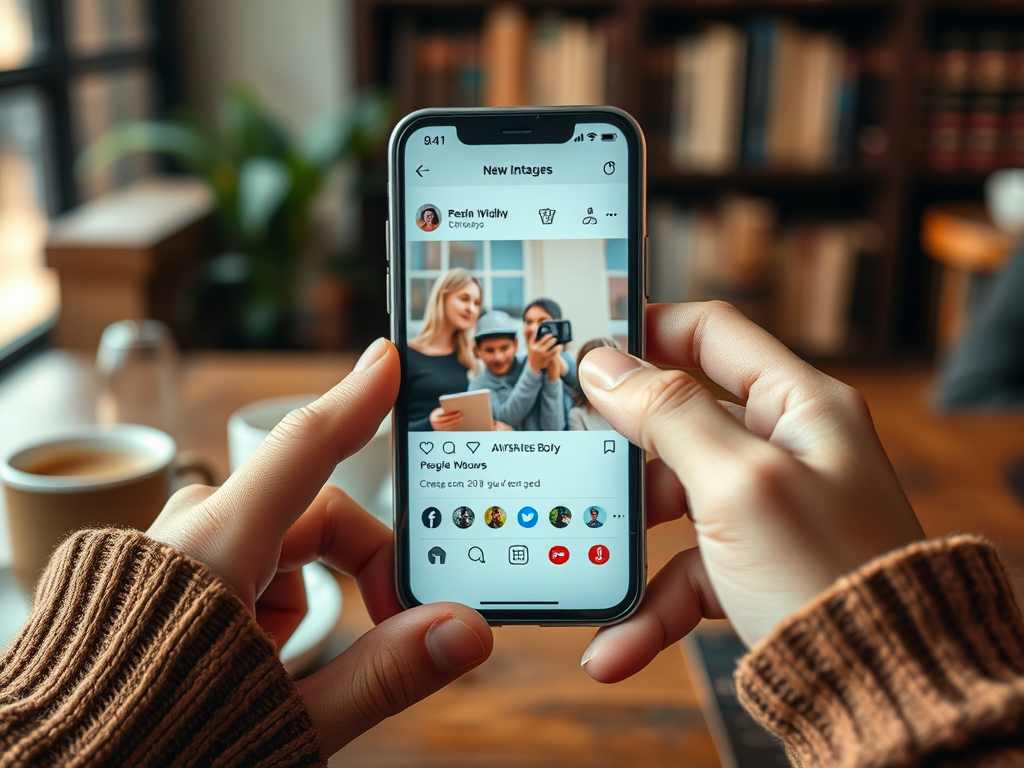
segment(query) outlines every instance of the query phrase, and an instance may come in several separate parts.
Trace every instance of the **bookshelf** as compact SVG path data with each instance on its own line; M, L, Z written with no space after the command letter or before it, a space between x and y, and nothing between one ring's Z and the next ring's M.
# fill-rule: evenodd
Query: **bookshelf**
M1010 152L1010 111L1024 108L1024 29L1019 0L607 0L603 2L522 0L498 24L494 4L478 0L356 0L356 76L360 87L382 86L394 94L397 116L423 106L469 106L494 102L493 83L507 83L496 103L536 103L593 92L593 85L566 74L561 92L540 83L529 61L587 60L588 45L599 45L603 100L636 115L648 136L651 250L673 276L700 274L682 261L717 265L696 284L701 292L665 298L727 298L764 323L812 360L883 361L933 353L936 278L918 243L921 212L936 201L980 199L988 170L1010 162L1024 164L1024 123L1016 124L1019 157ZM383 247L377 235L386 210L383 199L370 199L364 207L367 259L383 264ZM974 73L993 60L1007 69L993 103ZM712 242L710 256L678 249L658 257L658 231L663 243ZM737 231L767 238L749 254L733 254ZM776 82L799 83L786 91L755 79L755 72L776 71ZM728 263L767 259L767 268L730 273ZM936 82L943 65L968 81ZM553 57L540 45L553 41L564 50ZM516 85L507 86L509 66L520 67ZM997 103L997 127L984 110ZM372 163L384 166L383 152ZM808 306L794 314L791 304Z

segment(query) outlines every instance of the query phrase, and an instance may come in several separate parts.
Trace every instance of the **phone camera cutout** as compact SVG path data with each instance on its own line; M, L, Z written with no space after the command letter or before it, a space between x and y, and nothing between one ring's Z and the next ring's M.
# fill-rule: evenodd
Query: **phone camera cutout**
M453 520L456 526L461 529L466 529L470 527L475 520L475 513L468 507L464 506L460 506L453 512Z
M549 514L549 522L555 527L561 529L569 525L572 515L571 511L565 506L556 506Z
M484 515L484 520L487 525L492 528L497 529L501 528L506 522L507 516L504 510L498 506L492 506L487 509Z

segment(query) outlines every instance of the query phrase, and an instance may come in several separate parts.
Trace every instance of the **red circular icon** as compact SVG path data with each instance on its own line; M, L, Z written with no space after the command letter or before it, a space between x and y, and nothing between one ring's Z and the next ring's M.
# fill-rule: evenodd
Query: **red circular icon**
M604 545L595 545L589 549L589 558L591 562L597 565L601 565L607 562L609 558L609 553L608 548Z
M549 558L552 563L559 565L568 561L569 557L569 551L566 547L555 545L549 551Z

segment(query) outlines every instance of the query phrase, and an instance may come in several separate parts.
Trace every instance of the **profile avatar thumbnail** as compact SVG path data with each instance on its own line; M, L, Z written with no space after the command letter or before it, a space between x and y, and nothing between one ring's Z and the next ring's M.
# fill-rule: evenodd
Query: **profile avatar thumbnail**
M556 506L549 514L550 523L557 528L564 528L570 523L572 515L570 510L566 507L562 506Z
M440 216L435 205L423 205L417 212L416 219L416 226L426 232L434 232L440 225Z
M484 522L490 527L496 529L501 528L504 524L507 518L505 511L500 506L492 506L487 509L484 515Z
M469 528L475 520L475 513L469 507L461 506L456 508L453 514L453 521L458 528L463 529Z

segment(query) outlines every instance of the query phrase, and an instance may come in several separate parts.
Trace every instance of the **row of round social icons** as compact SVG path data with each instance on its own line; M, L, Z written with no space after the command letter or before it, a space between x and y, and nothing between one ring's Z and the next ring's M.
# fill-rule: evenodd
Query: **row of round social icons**
M492 506L487 508L483 514L483 521L489 527L496 529L503 527L508 519L506 511L499 506ZM452 514L452 519L457 528L466 529L473 525L476 519L476 513L468 506L459 506ZM572 513L566 506L555 506L548 514L548 519L551 525L559 529L567 527L572 519ZM597 506L589 506L584 513L584 524L590 528L599 528L603 526L607 518L605 510ZM534 528L541 516L535 508L526 505L518 511L516 518L522 528ZM442 511L435 507L428 507L423 512L421 518L424 526L431 529L440 527L443 517Z

